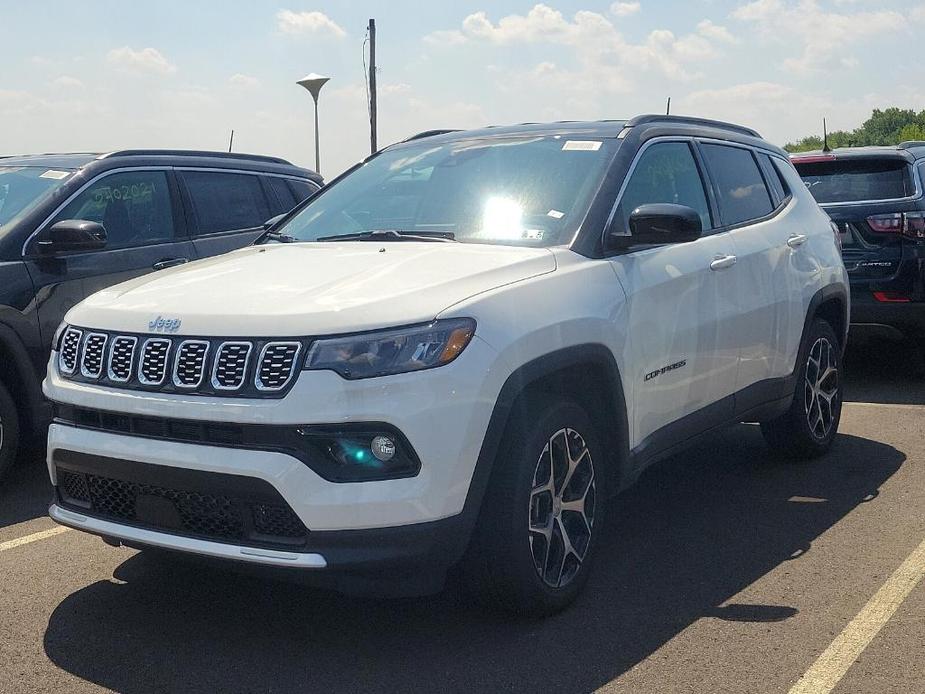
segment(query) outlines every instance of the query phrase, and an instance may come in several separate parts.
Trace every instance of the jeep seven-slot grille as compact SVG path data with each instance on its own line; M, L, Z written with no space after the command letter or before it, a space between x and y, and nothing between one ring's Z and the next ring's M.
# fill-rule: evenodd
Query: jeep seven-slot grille
M304 352L305 343L300 340L232 340L216 338L188 338L161 336L127 335L69 327L61 338L58 356L59 371L64 378L116 387L175 393L249 397L282 397L290 386L301 367L300 357Z
M304 545L309 531L281 496L277 501L239 497L231 494L179 489L58 468L57 472L59 494L64 505L74 507L89 515L163 531L225 542L290 547Z

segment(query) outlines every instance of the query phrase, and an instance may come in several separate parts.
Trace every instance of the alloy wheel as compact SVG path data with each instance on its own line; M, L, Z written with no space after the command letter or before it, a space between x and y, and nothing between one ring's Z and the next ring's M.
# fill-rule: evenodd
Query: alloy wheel
M805 410L810 432L818 439L825 439L830 432L836 417L840 384L837 366L837 354L835 348L827 338L821 337L815 341L808 355L805 373Z
M564 428L552 435L540 455L535 469L529 503L529 542L536 572L548 587L561 588L567 585L577 576L589 548L594 521L595 499L595 471L590 452L583 437L574 429Z

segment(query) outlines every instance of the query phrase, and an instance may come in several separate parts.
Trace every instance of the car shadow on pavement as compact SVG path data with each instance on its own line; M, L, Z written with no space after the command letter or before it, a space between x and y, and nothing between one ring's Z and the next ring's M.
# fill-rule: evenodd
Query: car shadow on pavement
M0 484L0 529L47 515L53 492L46 466L41 462L44 455L44 446L32 445L21 453L20 458Z
M925 347L920 339L911 338L901 341L877 339L861 334L850 338L845 358L846 375L844 400L849 401L888 404L902 404L925 405Z
M457 587L420 600L380 601L359 599L199 566L169 562L146 553L134 554L116 569L114 580L94 583L71 594L52 612L44 639L45 651L54 664L77 677L121 692L188 691L336 691L380 690L499 691L505 690L590 691L617 677L701 617L773 623L797 614L793 605L737 605L732 597L776 567L811 552L813 541L862 502L876 503L878 488L901 466L906 456L889 445L841 434L827 457L804 465L777 460L766 450L756 426L742 425L711 437L696 448L651 469L635 487L615 499L602 530L607 534L586 591L571 609L541 622L495 615L478 607Z

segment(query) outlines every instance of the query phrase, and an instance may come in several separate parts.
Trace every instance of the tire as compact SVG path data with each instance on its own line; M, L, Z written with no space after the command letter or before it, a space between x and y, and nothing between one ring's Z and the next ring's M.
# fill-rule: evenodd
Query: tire
M815 319L810 326L800 352L795 390L792 403L788 411L776 419L761 423L762 434L770 447L783 455L796 459L811 459L824 454L829 448L837 432L842 408L842 356L838 339L830 325L822 319Z
M18 453L20 436L20 423L16 405L3 383L0 381L0 482L14 464Z
M603 512L603 456L591 420L579 405L567 399L542 395L519 400L514 408L499 450L463 571L493 607L523 616L545 616L562 610L576 598L586 582L598 540ZM570 538L571 551L567 549L562 537Z

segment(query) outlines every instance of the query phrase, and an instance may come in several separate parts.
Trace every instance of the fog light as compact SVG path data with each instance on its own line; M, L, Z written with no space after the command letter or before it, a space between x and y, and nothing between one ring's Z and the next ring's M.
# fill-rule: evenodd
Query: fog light
M379 460L386 463L394 457L396 450L396 444L390 437L379 435L372 439L371 446L372 454Z

